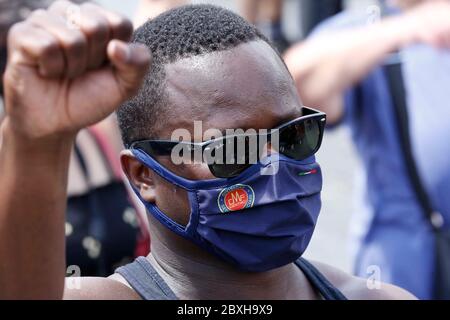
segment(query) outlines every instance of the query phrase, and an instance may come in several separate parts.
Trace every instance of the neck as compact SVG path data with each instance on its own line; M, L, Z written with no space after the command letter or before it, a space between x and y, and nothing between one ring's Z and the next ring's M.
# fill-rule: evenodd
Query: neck
M315 298L314 292L300 270L294 263L271 271L258 273L249 273L240 271L212 256L187 240L176 235L167 230L152 228L152 250L148 258L156 270L180 299L200 299L225 300L229 299L250 300L307 299Z

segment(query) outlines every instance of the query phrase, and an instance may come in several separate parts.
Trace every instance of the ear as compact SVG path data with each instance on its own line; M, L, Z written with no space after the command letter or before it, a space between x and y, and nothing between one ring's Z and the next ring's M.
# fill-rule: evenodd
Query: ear
M121 152L120 157L122 168L132 186L139 191L141 197L146 201L151 203L155 203L156 199L155 192L155 188L152 171L147 167L140 162L129 150L125 150Z

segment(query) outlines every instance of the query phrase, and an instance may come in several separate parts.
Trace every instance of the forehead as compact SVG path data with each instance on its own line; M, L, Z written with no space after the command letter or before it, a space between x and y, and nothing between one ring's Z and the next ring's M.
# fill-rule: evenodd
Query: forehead
M269 129L284 121L295 117L298 113L301 105L292 79L280 58L266 42L260 41L254 41L249 43L242 44L230 50L183 59L166 66L166 74L168 102L166 110L167 117L163 128L156 128L159 136L166 139L170 138L172 130L182 128L187 129L193 133L194 121L202 121L203 131L213 128L221 130L230 129Z

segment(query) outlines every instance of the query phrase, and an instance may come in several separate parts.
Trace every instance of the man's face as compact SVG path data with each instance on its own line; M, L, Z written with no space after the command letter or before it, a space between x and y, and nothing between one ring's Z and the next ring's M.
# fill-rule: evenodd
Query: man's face
M200 142L203 137L195 136L194 127L194 120L202 122L203 131L210 129L224 130L229 129L270 129L299 116L301 112L301 104L294 83L279 57L267 43L260 41L254 41L224 52L214 53L181 60L167 66L167 89L169 104L165 112L165 121L154 129L159 139L170 140L174 130L182 128L188 129L195 140ZM140 181L141 196L147 201L156 203L159 208L177 222L184 225L188 224L190 211L187 194L184 190L169 183L150 170L145 168L131 172L125 168L129 176L135 174L131 181ZM193 180L201 180L214 179L206 164L190 164L174 165L169 157L159 157L158 161L177 175Z

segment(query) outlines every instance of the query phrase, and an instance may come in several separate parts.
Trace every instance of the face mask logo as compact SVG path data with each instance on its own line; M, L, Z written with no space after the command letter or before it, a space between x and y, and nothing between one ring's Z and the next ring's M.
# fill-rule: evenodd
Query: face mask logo
M225 213L237 211L253 207L255 198L255 194L253 189L247 185L239 184L223 189L218 196L218 206L221 212Z

